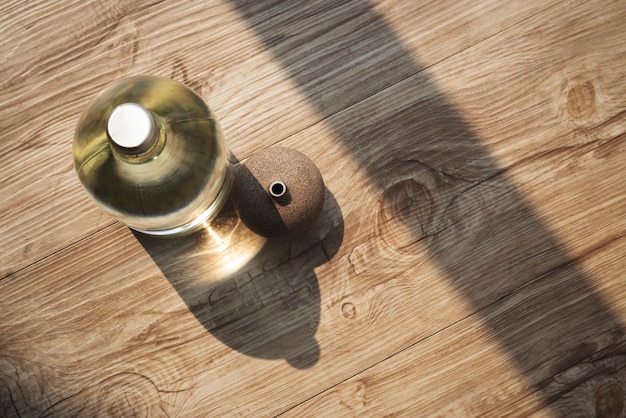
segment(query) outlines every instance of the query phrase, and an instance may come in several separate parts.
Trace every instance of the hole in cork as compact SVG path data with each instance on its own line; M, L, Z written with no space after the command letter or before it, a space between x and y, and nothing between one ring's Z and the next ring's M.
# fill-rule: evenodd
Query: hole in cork
M278 198L283 196L284 195L286 191L286 187L284 183L280 181L275 181L270 185L269 189L270 193L274 198Z

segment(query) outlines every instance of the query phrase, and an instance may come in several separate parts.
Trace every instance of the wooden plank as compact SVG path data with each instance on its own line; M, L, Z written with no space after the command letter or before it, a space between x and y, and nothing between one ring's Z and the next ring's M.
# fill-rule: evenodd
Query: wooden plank
M72 171L71 140L79 114L93 96L111 81L131 74L146 73L169 76L189 85L209 101L222 122L230 148L241 158L279 141L368 96L493 34L548 7L555 2L511 2L483 1L479 8L472 2L428 2L417 8L400 1L370 3L360 0L338 2L327 0L302 5L296 2L285 11L285 4L254 2L254 6L239 2L138 2L125 6L112 2L43 2L16 4L0 15L4 34L0 54L5 58L0 69L0 121L6 139L0 143L0 156L4 162L0 184L3 196L0 206L0 277L4 277L112 223L87 198L80 188ZM419 22L419 26L397 23L402 35L419 49L421 64L414 63L411 53L385 22L387 17L396 22ZM46 228L34 228L44 217Z
M624 51L616 48L624 12L615 2L601 15L576 3L556 9L549 25L545 20L528 22L527 31L513 32L482 43L477 48L446 61L445 66L433 68L432 76L463 115L467 115L476 136L464 135L483 145L499 159L489 162L486 150L471 149L472 141L459 139L456 161L442 150L449 142L436 146L441 137L463 138L461 129L436 127L455 118L449 116L451 107L432 100L411 109L416 115L431 115L427 109L445 109L440 114L449 115L432 122L420 122L417 116L408 123L406 111L397 117L420 132L436 132L440 137L430 140L397 127L385 132L385 150L378 156L357 139L367 126L353 134L350 115L344 115L339 131L353 142L347 155L357 155L355 166L368 173L387 194L394 180L403 177L416 184L411 191L405 182L391 201L400 212L399 220L386 229L371 228L372 241L361 251L351 253L355 270L374 275L381 273L380 254L384 254L396 272L407 266L397 265L411 254L421 255L420 244L427 245L449 277L477 309L513 291L518 285L558 266L544 264L582 256L592 248L590 242L608 242L623 235L625 230L619 216L624 210L625 185L621 179L622 163L604 167L607 154L624 155L624 90L619 81ZM430 231L437 230L428 220L443 218L450 198L437 202L443 181L433 186L418 164L474 181L473 194L455 199L460 211L458 225L432 239ZM394 93L369 102L371 113L383 112L383 103L395 100L402 106L402 91L408 96L427 90L428 82L400 83ZM528 360L516 353L517 345L507 343L508 333L503 326L488 319L487 326L515 363L521 363L523 371L529 366ZM587 306L602 313L597 317L598 326L604 323L620 324L604 298L593 297ZM583 272L571 274L569 285L584 288L589 295L594 281ZM376 206L364 205L358 225L372 225ZM481 182L481 178L488 178L490 173L506 172L507 181ZM399 173L400 161L414 161L412 174ZM416 146L388 146L403 138L414 138ZM617 278L624 269L608 264L605 272ZM423 195L436 197L430 207L415 201ZM457 244L458 251L436 253L445 245L444 237L448 237L448 247ZM381 294L379 313L391 307ZM507 213L497 220L486 221L502 209ZM601 340L609 335L600 333L584 341ZM413 292L414 304L423 303L419 292ZM424 271L415 271L415 280L424 280ZM568 356L566 360L575 364L582 357ZM542 385L535 374L529 384ZM417 242L415 231L421 229L422 242ZM608 226L602 232L594 229L603 224ZM567 251L554 240L565 241ZM357 398L361 391L355 389L350 395ZM366 303L368 317L375 316ZM339 305L347 301L337 294ZM391 325L377 323L379 330ZM403 258L398 248L404 249L407 257ZM419 190L421 182L429 193ZM595 169L581 169L591 163ZM620 327L611 331L623 335ZM417 213L409 218L409 208ZM539 308L537 315L549 313ZM414 313L402 318L420 317ZM580 333L590 331L581 325ZM536 206L540 216L532 214ZM370 279L360 274L359 280ZM389 236L394 227L396 236ZM534 40L521 38L537 36ZM546 372L543 378L553 377Z
M623 354L626 343L621 321L626 317L626 288L620 283L626 268L626 239L622 238L607 244L508 297L420 342L387 360L364 371L289 411L284 416L319 416L321 410L327 416L527 416L533 414L540 416L622 416L624 403L623 380L626 361ZM612 294L617 302L610 306L618 322L605 323L606 314L597 308L597 293ZM572 288L580 280L580 268L593 279L594 287ZM506 336L493 334L493 323L502 323L507 329ZM517 360L521 357L529 358L520 364ZM516 340L508 343L502 337Z
M321 223L303 239L266 246L226 217L218 228L219 242L207 234L178 242L138 240L121 226L106 229L0 282L0 312L22 312L1 325L3 365L3 412L11 413L13 405L23 411L61 416L94 411L131 414L126 398L141 412L185 415L272 414L284 411L419 342L468 317L478 318L484 338L477 343L514 382L504 394L537 392L536 398L522 397L520 408L540 404L550 395L539 379L570 367L597 350L610 349L612 333L620 338L619 320L624 310L618 281L626 220L615 216L626 209L621 176L623 141L621 134L623 95L614 87L622 75L621 25L625 18L619 4L607 2L604 8L579 2L560 6L384 91L282 142L315 157L337 202L326 207ZM609 70L593 80L602 125L588 125L584 143L572 130L566 115L546 113L543 94L590 63ZM505 95L492 119L478 117L496 73L507 91L526 93ZM588 322L575 323L576 316L560 318L566 326L553 335L544 321L582 307ZM552 362L543 350L564 334L563 352ZM579 266L573 261L602 248L602 263ZM544 345L525 351L536 332L548 337ZM568 291L563 306L552 304L560 290ZM471 112L471 129L455 109ZM456 341L444 340L439 349L454 351ZM525 315L527 328L515 329L518 315ZM608 279L606 286L595 276L599 265ZM447 367L447 358L440 358L435 373ZM229 236L233 247L219 252ZM479 95L461 94L471 85ZM560 72L544 84L535 81ZM595 39L582 48L580 39ZM549 370L533 371L537 364Z
M270 246L258 252L263 242L240 225L232 213L213 233L175 242L143 239L146 251L126 228L115 225L1 282L0 312L21 312L2 324L0 396L3 415L11 416L15 409L22 413L60 416L105 413L127 415L130 407L153 414L216 415L237 408L234 394L243 389L241 408L272 409L272 394L278 389L286 392L288 383L283 376L293 374L294 367L304 369L312 365L319 355L313 333L319 320L319 292L313 268L325 261L331 246L320 247L319 233L326 233L331 241L330 225L323 225L333 217L326 215L314 234L309 234L309 249L302 239ZM243 257L248 267L239 274L229 274L232 264ZM230 236L234 241L227 251L220 250ZM290 363L272 361L286 356ZM253 405L257 397L265 405ZM250 383L242 385L236 382L242 379ZM114 263L120 268L104 268ZM195 303L190 312L187 303ZM232 334L233 325L239 330Z

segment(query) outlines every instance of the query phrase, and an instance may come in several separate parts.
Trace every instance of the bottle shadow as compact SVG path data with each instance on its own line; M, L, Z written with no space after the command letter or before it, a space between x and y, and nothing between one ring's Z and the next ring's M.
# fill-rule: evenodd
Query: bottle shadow
M242 224L230 203L206 229L189 236L171 239L156 238L133 231L136 237L204 328L226 345L246 355L266 359L284 359L295 368L305 369L314 365L320 357L320 349L315 337L320 318L320 291L315 269L326 263L335 255L342 243L344 230L341 209L331 192L326 188L324 207L320 217L309 231L295 238L283 240L267 240L253 233Z
M319 113L341 144L381 192L376 205L359 223L361 229L369 227L358 250L352 249L351 261L357 268L347 280L357 280L356 276L381 276L390 265L398 270L411 267L417 258L425 254L432 259L471 305L509 356L549 405L592 375L565 382L551 379L600 350L609 350L604 356L612 356L625 335L620 320L602 299L593 282L579 266L579 260L623 236L622 230L575 257L569 254L508 176L507 168L497 163L455 107L439 89L371 3L366 0L352 0L338 5L329 0L287 4L271 1L229 0L299 88L300 92ZM526 297L508 297L522 288L526 288ZM396 95L385 95L385 89L394 84ZM533 161L531 154L524 156L526 161Z

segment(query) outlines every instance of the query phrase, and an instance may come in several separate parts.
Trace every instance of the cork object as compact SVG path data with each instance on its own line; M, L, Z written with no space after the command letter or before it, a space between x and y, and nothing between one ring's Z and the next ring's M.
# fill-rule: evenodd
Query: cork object
M321 174L315 164L305 155L295 150L281 147L272 147L259 152L250 157L245 163L235 169L232 194L234 207L242 222L255 233L268 238L289 238L304 232L312 226L321 212L324 202L325 188Z

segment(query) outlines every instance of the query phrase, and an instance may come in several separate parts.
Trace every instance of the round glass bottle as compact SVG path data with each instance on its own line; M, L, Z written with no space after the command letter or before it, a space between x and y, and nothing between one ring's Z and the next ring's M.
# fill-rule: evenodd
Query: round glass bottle
M217 215L227 200L231 185L229 157L218 122L203 100L189 88L170 79L152 76L138 76L121 80L102 91L89 105L78 122L73 145L74 164L80 181L93 200L106 212L135 230L152 235L181 235L201 228Z

